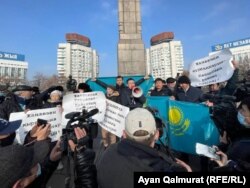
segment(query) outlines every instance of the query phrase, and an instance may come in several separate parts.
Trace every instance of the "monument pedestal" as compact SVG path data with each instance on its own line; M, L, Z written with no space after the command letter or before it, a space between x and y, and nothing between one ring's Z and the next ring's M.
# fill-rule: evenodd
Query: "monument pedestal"
M146 75L146 61L145 48L144 44L142 40L141 29L141 21L140 4L140 0L119 0L118 6L119 16L119 32L118 55L118 75L126 76L135 75Z
M132 75L145 75L146 73L145 60L145 50L143 42L138 40L137 41L129 40L123 40L122 42L118 44L118 60L119 64L118 65L118 69L119 75L125 76Z

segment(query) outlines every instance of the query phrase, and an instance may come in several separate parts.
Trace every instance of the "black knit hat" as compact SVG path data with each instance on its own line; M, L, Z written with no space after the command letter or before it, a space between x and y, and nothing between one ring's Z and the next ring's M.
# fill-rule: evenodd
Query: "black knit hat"
M79 83L78 88L79 89L85 90L84 91L84 92L88 92L92 91L89 85L85 83Z
M33 166L39 163L43 162L49 151L49 143L46 141L38 141L31 147L27 147L19 145L12 145L4 147L0 147L0 154L1 152L0 159L0 183L1 187L12 187L15 182L21 178L25 177L29 172Z
M190 79L186 76L180 76L178 80L179 85L180 84L184 83L188 84L192 84L191 83Z
M170 77L166 79L166 82L169 83L173 83L177 80L171 77Z
M15 87L12 91L12 92L21 91L32 91L32 87L25 85L19 85Z

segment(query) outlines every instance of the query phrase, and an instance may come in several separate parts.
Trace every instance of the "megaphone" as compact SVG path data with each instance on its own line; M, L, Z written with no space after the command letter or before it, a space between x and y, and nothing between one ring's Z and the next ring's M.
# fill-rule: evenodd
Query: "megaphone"
M142 96L143 94L143 90L139 87L134 87L132 90L132 96L136 98L138 98Z

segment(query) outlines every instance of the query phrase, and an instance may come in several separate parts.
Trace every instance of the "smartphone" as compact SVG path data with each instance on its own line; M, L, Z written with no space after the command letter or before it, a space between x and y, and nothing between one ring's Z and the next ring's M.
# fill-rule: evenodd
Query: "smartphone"
M41 126L45 127L48 122L47 120L41 119L38 118L37 121L37 126Z
M200 143L196 143L196 153L200 155L206 156L206 157L218 160L220 160L220 156L216 154L216 149L206 145Z

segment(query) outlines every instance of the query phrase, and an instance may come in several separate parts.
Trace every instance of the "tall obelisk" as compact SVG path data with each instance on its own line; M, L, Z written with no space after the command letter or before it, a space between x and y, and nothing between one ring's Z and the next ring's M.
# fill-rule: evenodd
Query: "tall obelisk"
M118 0L119 12L119 32L118 55L118 74L123 76L136 75L145 75L146 73L145 47L143 41L142 42L141 24L140 1L141 0Z

